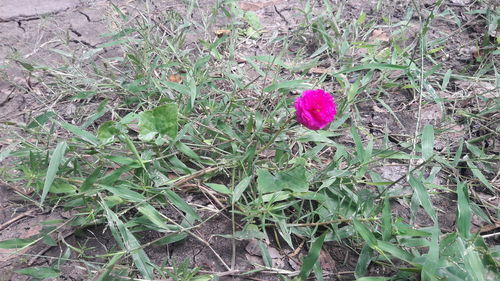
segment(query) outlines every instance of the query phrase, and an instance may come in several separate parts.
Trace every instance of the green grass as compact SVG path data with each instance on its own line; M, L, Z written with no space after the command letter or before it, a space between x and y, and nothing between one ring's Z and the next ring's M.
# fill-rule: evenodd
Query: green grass
M72 124L57 112L45 112L22 128L24 137L17 147L1 150L0 159L10 158L15 164L3 167L0 175L6 182L19 183L35 191L29 202L45 210L59 207L78 210L78 214L62 223L81 229L103 224L118 245L107 253L104 264L92 261L96 258L80 256L88 265L88 280L119 280L119 276L146 279L213 280L225 272L206 272L188 263L153 264L146 251L148 245L172 245L191 236L212 250L227 273L234 269L237 248L234 240L259 240L264 264L255 269L285 280L329 280L336 272L323 272L317 258L328 243L338 242L358 254L358 263L347 276L359 280L493 280L498 276L499 250L496 230L487 234L472 230L472 216L481 218L486 225L498 223L499 208L478 195L498 196L498 108L498 41L483 42L481 57L460 68L440 63L446 54L447 34L429 34L438 18L456 19L456 32L466 28L451 8L441 2L426 8L409 5L404 16L396 21L389 4L381 0L374 14L361 13L349 20L346 6L305 2L302 10L294 10L301 23L284 33L267 30L254 13L244 11L233 1L218 2L209 10L194 1L185 4L187 14L197 10L201 17L186 17L175 12L163 12L161 23L143 12L133 18L116 8L116 27L103 47L119 46L125 55L92 63L97 50L91 50L76 63L69 59L67 67L43 70L53 77L43 76L39 66L24 67L35 77L40 77L59 99L99 103L96 111ZM298 93L307 88L323 88L333 93L338 105L337 119L325 130L312 132L294 122L293 102ZM230 215L233 233L219 233L233 239L231 260L222 258L196 230L221 213ZM295 272L274 268L265 243L278 240L280 247L294 250L305 240L301 269ZM490 29L498 22L498 12L479 2L482 9L463 8L477 16L478 24ZM437 199L445 195L456 208L456 220L452 230L441 227L443 216L453 210L440 210ZM29 240L0 241L0 248L25 248L59 230L54 227ZM493 90L466 90L464 95L452 87L458 81L482 81L492 86ZM69 255L63 255L50 268L19 272L59 276L59 264L67 261ZM382 172L395 163L405 169L397 180L384 179ZM188 194L204 194L215 208L188 203ZM430 104L440 109L434 124L423 113ZM374 126L375 115L394 120L394 125ZM383 30L390 40L370 40L374 30ZM141 243L144 231L156 231L158 239ZM243 55L244 63L239 63L247 43L250 49L259 47L257 55ZM368 269L381 266L391 273L378 276ZM404 218L393 211L396 205L407 206ZM411 96L403 110L399 98L406 93ZM212 31L225 28L231 32L218 38ZM168 80L173 74L181 74L182 84ZM84 246L73 245L68 251L83 252ZM310 74L311 68L325 68L324 73ZM187 36L203 37L187 45ZM410 39L412 23L420 28ZM460 130L460 137L449 137L452 130ZM178 211L171 218L166 209ZM413 110L412 119L403 115ZM248 273L233 271L237 277Z

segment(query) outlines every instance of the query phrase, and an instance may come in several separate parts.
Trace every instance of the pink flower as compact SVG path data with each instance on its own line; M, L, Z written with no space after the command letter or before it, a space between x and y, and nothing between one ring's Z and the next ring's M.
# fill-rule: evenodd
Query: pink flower
M321 89L317 89L315 90L307 90L303 92L301 96L296 99L294 104L297 116L297 121L306 127L312 130L318 130L323 128L333 121L336 114L336 105L333 96Z

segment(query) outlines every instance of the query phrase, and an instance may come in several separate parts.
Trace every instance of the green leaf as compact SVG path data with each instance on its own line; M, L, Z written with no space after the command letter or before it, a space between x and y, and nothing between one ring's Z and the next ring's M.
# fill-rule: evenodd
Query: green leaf
M423 130L422 137L422 155L424 159L424 160L428 160L433 155L434 151L433 152L434 144L434 130L432 125L429 124L425 125L425 126Z
M423 264L421 274L421 280L439 280L438 268L439 264L439 238L440 232L437 223L431 228L432 235L431 240L427 254L423 255L425 257L425 261Z
M198 154L195 153L190 147L183 143L179 141L175 145L177 149L185 155L194 160L199 162L201 160Z
M68 145L64 141L59 143L54 151L50 160L48 169L46 175L44 184L40 201L40 205L42 206L55 178L60 164L62 163L64 154Z
M308 254L304 260L299 274L297 278L297 280L303 281L307 279L314 266L318 259L327 232L325 232L313 242L309 250Z
M167 231L171 229L164 221L165 221L165 219L154 207L149 204L144 203L136 209L146 217L154 224L159 228L161 229L157 231L159 231L163 230Z
M53 246L54 247L58 245L56 241L50 236L49 235L45 235L44 237L43 235L42 242L45 244L49 246Z
M122 249L128 251L132 257L135 265L144 278L150 280L154 279L153 269L150 259L142 248L139 242L129 229L122 222L115 213L108 208L105 202L102 202L101 205L104 208L106 217L108 221L108 225L114 238Z
M54 120L54 122L58 123L59 125L68 131L72 133L91 144L97 146L99 143L99 139L91 133L82 129L79 127L68 123L63 121L58 121Z
M412 236L421 237L426 237L431 236L431 233L413 228L413 227L407 224L405 224L400 221L396 221L394 225L395 231L398 235L399 236L403 236L414 237Z
M307 84L308 80L294 80L290 81L286 80L288 81L283 81L274 83L266 87L263 91L266 92L272 92L281 89L297 89L306 88L310 87L310 84Z
M209 281L214 280L214 275L201 275L194 277L191 279L189 280L194 281Z
M139 138L144 141L150 141L159 136L160 138L164 136L168 136L173 139L176 137L178 129L177 118L178 112L178 108L176 104L168 104L157 107L152 110L142 112L139 116Z
M469 159L467 159L466 162L474 176L491 191L495 194L496 192L492 185L491 184L486 178L476 165Z
M392 230L391 211L391 207L389 197L385 197L384 199L384 203L382 213L382 239L385 241L389 241L392 235Z
M119 168L104 176L100 179L100 183L104 185L113 185L123 173L135 168L139 168L141 166L138 164L132 164L130 165L126 165Z
M441 86L441 90L444 91L446 90L449 83L452 72L452 69L448 69L443 78L443 80Z
M231 191L224 185L213 183L205 183L205 185L206 185L212 189L220 193L227 194L231 194Z
M47 49L55 53L59 54L68 58L73 58L74 56L74 54L58 49L54 48L49 48Z
M145 197L143 195L128 188L122 187L113 187L105 185L99 185L102 187L107 190L111 192L115 195L123 199L127 200L131 202L136 202L140 203L145 201Z
M253 177L254 176L249 176L244 178L236 185L236 186L234 189L232 198L232 202L233 204L237 202L239 200L243 193L249 185Z
M101 175L101 167L97 167L84 181L81 186L80 189L81 192L84 192L90 189Z
M97 138L104 142L108 142L112 140L114 136L116 136L120 134L121 133L119 129L115 127L115 122L111 121L106 121L100 125L97 131Z
M355 270L355 276L358 277L364 276L366 273L373 256L373 251L371 247L370 248L368 244L365 244L361 251L360 255L359 255Z
M200 219L199 215L197 214L193 208L189 205L178 195L173 191L169 189L168 189L163 190L163 191L168 199L173 204L179 209L189 215L198 220Z
M275 176L268 171L264 169L259 169L257 172L257 187L258 191L262 194L285 190L288 190L294 192L308 192L309 186L306 176L305 167L301 165L299 165L288 170L278 172Z
M82 128L86 128L96 121L96 120L104 115L108 110L108 109L106 106L109 100L105 99L98 105L96 112L86 119L86 121L81 126Z
M465 248L464 242L460 239L456 240L461 244L462 251L460 251L464 260L465 268L470 277L469 281L470 280L479 281L485 281L486 269L482 262L478 252L473 245L469 245Z
M34 243L37 239L35 238L28 238L24 239L14 238L16 239L12 239L0 241L0 248L3 249L17 249L26 247Z
M359 278L354 281L388 281L392 279L388 277L361 277L363 278Z
M427 190L420 180L419 180L412 175L410 175L409 183L415 190L418 199L420 204L436 224L437 222L437 216L434 207L433 207Z
M460 139L460 143L455 153L454 160L453 158L452 166L454 167L458 166L458 164L461 159L461 158L463 147L464 142L463 139Z
M381 240L377 241L377 247L381 250L388 253L397 258L405 261L409 263L412 263L414 256L408 252L395 245L385 241L379 241Z
M247 11L244 15L245 20L249 23L248 24L256 30L258 31L259 30L262 28L259 17L255 12L251 11Z
M362 143L361 139L359 135L356 127L352 126L351 128L351 132L354 143L355 143L356 153L357 158L361 163L364 162L365 158L365 150Z
M302 164L292 168L288 170L282 171L278 173L276 179L282 190L289 190L293 192L307 192L309 189L309 185L307 181L306 172L305 168Z
M158 246L170 244L180 241L184 240L188 235L186 232L180 232L182 233L177 233L169 235L166 236L160 239L152 244Z
M356 21L356 25L361 25L365 22L366 18L366 13L363 11L362 11Z
M341 135L339 134L332 134L326 135L324 134L329 132L325 131L316 131L314 132L309 132L305 134L298 137L297 140L298 141L302 143L312 142L319 143L324 143L332 145L335 145L335 142L329 138L331 137Z
M285 64L282 60L275 56L263 55L259 56L249 56L244 59L251 60L253 60L269 64L279 66L288 70L289 66Z
M101 270L92 280L95 281L105 281L110 279L108 277L109 275L113 269L116 263L121 260L122 256L126 253L121 252L123 253L117 253L112 256L112 257L104 267L103 266L104 271Z
M60 271L53 268L45 267L29 267L31 268L27 268L16 270L14 271L19 274L26 275L39 279L54 278L56 278L60 276Z
M268 170L264 169L258 169L257 172L257 190L262 194L279 191L282 189L276 184L276 180L275 178Z
M163 81L163 80L160 82L169 88L171 88L180 93L184 95L189 96L191 95L191 91L190 88L184 85L178 83L167 81Z
M47 122L50 118L55 116L56 114L52 111L48 111L36 117L34 121L30 122L27 126L28 129L32 129L41 126Z
M356 230L370 247L372 248L376 248L377 246L377 240L372 232L363 224L357 220L355 219L352 220L354 227Z
M268 267L272 267L272 259L269 252L268 247L265 243L260 240L258 240L257 239L260 250L262 258L264 262L264 265Z
M186 81L189 85L190 99L190 103L188 109L189 107L189 112L194 108L195 102L199 92L199 87L198 89L197 84L194 78L190 76L188 76ZM218 38L221 39L222 41L222 38Z
M195 170L190 168L176 156L175 155L171 157L169 157L166 159L170 162L172 170L173 170L180 174L191 174L196 171Z
M30 72L34 71L35 69L36 68L32 65L31 64L20 61L16 61L27 70Z
M76 188L74 185L64 182L59 182L55 181L50 188L50 193L57 194L71 193L75 193L76 192Z
M339 72L332 74L335 75L343 74L362 70L370 70L374 69L383 70L406 70L408 66L403 66L391 64L375 63L371 64L366 64L346 69Z
M218 236L226 238L240 240L259 239L265 239L268 237L262 232L257 230L251 229L245 229L241 231L237 231L233 234L221 235L216 235Z
M468 187L465 183L461 182L457 186L457 191L458 201L457 206L458 210L457 223L457 228L460 235L464 238L469 238L470 234L471 222L472 213L471 211L468 193Z

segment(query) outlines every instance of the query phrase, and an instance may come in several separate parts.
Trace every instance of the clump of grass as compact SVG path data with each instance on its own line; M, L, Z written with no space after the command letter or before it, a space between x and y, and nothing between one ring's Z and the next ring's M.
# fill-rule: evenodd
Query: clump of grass
M496 221L498 210L474 194L480 191L493 197L498 195L498 186L492 178L498 157L490 148L499 131L492 121L498 113L498 98L476 93L475 98L482 100L479 110L462 109L449 113L455 101L453 96L444 101L435 90L449 91L450 81L473 79L499 82L495 63L481 63L478 73L454 73L435 63L436 44L444 41L428 41L428 31L435 18L453 12L441 3L418 13L410 6L398 22L361 13L352 22L343 17L344 6L334 7L325 0L325 11L318 12L309 0L302 14L305 21L288 33L264 37L257 17L233 2L222 2L199 19L182 17L175 13L162 14L165 24L142 12L132 19L116 7L120 28L110 35L110 42L101 47L120 46L124 53L122 57L105 60L103 66L78 75L56 75L48 86L69 98L99 103L97 111L75 124L53 112L42 113L23 129L38 139L37 143L22 141L23 148L1 154L16 158L15 174L3 172L6 181L21 181L35 192L30 202L42 209L52 208L77 209L79 214L63 222L78 228L103 225L112 233L118 248L107 252L105 264L92 263L92 258L84 260L92 265L88 275L97 280L120 276L151 280L160 276L183 280L209 280L226 274L222 271L195 277L201 270L186 263L168 269L151 261L145 248L151 245L173 244L191 236L210 248L225 271L240 276L251 273L235 271L236 243L231 261L223 259L195 230L215 216L230 211L233 233L222 233L233 240L258 239L264 263L255 270L279 275L285 280L306 280L312 273L318 281L337 273L323 270L317 258L329 242L341 242L358 253L358 262L351 275L360 280L494 280L498 272L498 249L487 241L498 233L484 234L479 230L472 231L472 215L491 223ZM310 131L293 122L293 101L296 93L311 87L333 88L339 105L337 118L325 131ZM273 267L267 247L270 241L282 242L281 247L295 250L305 240L305 248L300 271L284 271ZM427 105L438 105L445 122L454 122L459 116L469 132L457 140L445 138L446 128L425 122L421 110ZM452 194L457 211L454 229L445 230L440 226L441 215L434 199L443 194ZM399 134L389 126L375 128L365 104L375 105L407 130ZM392 99L391 93L407 90L412 97L406 108L416 111L413 119L403 120ZM269 53L244 57L244 65L236 59L244 41L261 47ZM54 228L43 235L20 241L0 241L0 247L25 248L53 233ZM395 163L406 168L397 180L384 179L380 171ZM204 194L215 208L189 204L185 193ZM401 36L407 31L412 14L418 16L420 29L411 42ZM394 29L394 38L368 42L369 36L385 28ZM205 39L186 46L186 35L199 31ZM373 276L370 267L387 267L393 276ZM225 21L220 37L210 34L221 14ZM393 210L398 202L407 202L407 217L400 217ZM156 231L160 237L152 241L141 243L141 232ZM471 138L474 123L489 132ZM193 1L186 7L193 11L201 8ZM305 39L308 45L301 48L290 48ZM110 98L120 101L118 106L110 106ZM437 139L445 142L440 150L436 149ZM176 216L164 211L168 208L176 211ZM134 266L124 271L123 264Z

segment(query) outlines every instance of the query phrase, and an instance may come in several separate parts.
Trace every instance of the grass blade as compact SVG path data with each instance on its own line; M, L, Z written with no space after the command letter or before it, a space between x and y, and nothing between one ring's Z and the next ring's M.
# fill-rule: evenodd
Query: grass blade
M433 207L427 190L421 181L420 181L412 175L410 175L410 179L409 181L410 185L414 188L418 199L420 204L436 224L437 222L437 216L434 207Z
M253 176L249 176L247 177L246 177L238 183L234 189L232 199L233 204L237 202L239 200L243 193L249 185Z
M12 239L0 241L0 249L17 249L24 248L36 242L38 240L35 238L24 238L26 239L14 238L16 239Z
M63 159L64 154L68 145L64 141L59 143L58 144L52 155L46 175L44 184L40 201L40 206L42 206L46 197L55 178L60 165Z
M101 203L104 209L106 217L109 223L108 224L115 239L122 248L130 253L135 264L135 265L144 278L151 280L154 278L153 271L154 270L152 266L148 256L142 248L139 242L131 232L125 226L115 213L108 208L105 202Z
M125 253L118 253L114 255L113 256L109 262L105 265L104 270L105 271L102 271L97 274L94 277L92 281L103 281L108 280L107 278L112 271L116 263L121 260L121 259L124 254Z
M199 216L193 208L184 201L181 197L171 190L165 188L164 192L169 201L171 202L178 208L182 211L191 216L197 220L201 219L200 218Z
M354 227L356 230L362 237L368 245L372 248L376 248L377 244L377 240L374 235L365 225L358 221L359 220L354 219L353 222Z
M101 175L101 167L97 167L84 181L81 186L80 189L81 192L84 192L90 189Z
M457 194L458 200L457 207L458 208L457 225L458 232L463 238L467 238L470 236L471 218L472 210L471 212L470 204L468 196L468 191L467 186L464 182L460 182L457 187Z
M424 127L422 135L422 156L424 160L428 160L433 155L434 141L434 130L432 125L428 124Z
M360 277L365 275L367 271L369 265L373 256L373 249L367 244L366 243L362 249L357 262L355 270L355 276L359 278Z
M270 85L263 89L264 92L272 92L281 89L289 89L306 88L310 86L311 85L307 84L308 80L294 80L290 81L287 81L277 82Z
M82 139L95 146L99 145L100 142L98 138L91 133L76 126L63 121L54 121L56 122L62 127L68 131L72 133Z
M395 245L385 241L381 241L379 240L377 244L377 247L381 250L392 255L393 256L397 258L405 261L409 263L412 263L414 256L410 253L406 251Z
M496 194L496 192L491 184L486 178L476 165L469 159L467 159L466 162L474 176L491 191L494 193L492 194Z
M391 207L390 202L388 197L384 197L384 203L382 213L382 239L385 241L389 241L392 235L392 230L391 211Z
M362 70L371 70L375 69L382 70L406 70L407 66L396 65L392 64L376 63L372 63L374 64L366 64L349 68L333 74L334 76L336 75L348 73L357 71Z
M141 213L152 222L155 226L159 228L159 231L168 231L169 229L168 224L167 226L164 222L165 220L161 214L154 207L149 204L144 204L136 208Z
M56 278L60 276L60 271L53 268L47 267L32 267L28 268L25 268L17 270L14 271L19 274L31 276L32 277L38 279Z
M325 237L327 233L325 232L313 242L311 246L308 254L304 261L299 274L297 278L293 280L301 281L306 280L313 268L318 259Z

